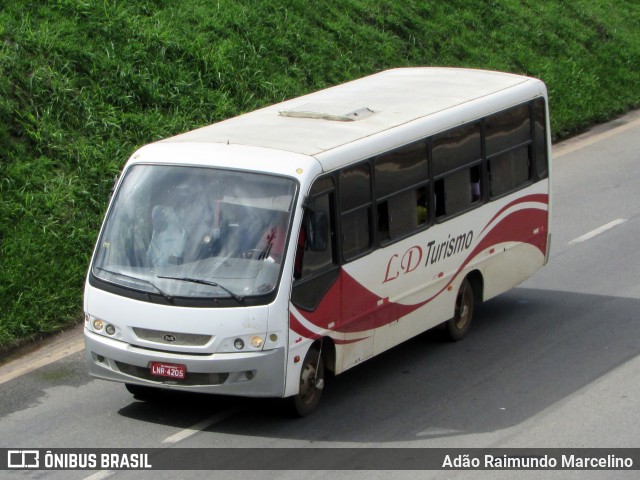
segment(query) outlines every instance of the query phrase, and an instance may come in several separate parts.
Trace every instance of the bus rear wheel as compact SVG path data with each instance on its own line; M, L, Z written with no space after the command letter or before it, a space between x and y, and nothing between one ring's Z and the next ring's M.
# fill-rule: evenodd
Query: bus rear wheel
M454 317L445 323L448 339L455 342L463 339L469 332L473 316L474 306L474 297L473 290L467 278L465 278L461 285L456 298Z
M293 411L296 416L303 417L312 413L317 409L324 386L324 364L320 351L315 348L311 348L306 355L301 369L299 393L291 398Z

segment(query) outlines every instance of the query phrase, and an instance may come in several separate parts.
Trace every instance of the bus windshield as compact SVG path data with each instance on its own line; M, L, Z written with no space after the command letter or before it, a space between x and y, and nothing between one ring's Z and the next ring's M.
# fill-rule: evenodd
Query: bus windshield
M208 298L230 297L239 301L248 296L264 295L274 291L278 281L293 209L297 183L293 179L249 172L185 166L135 165L128 170L118 190L98 243L92 269L93 275L105 281L130 289L171 297Z

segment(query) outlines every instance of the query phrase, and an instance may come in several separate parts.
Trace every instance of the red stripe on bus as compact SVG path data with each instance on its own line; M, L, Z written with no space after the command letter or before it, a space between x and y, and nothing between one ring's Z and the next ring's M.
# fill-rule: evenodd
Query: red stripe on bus
M421 302L410 305L389 302L387 297L379 297L342 269L339 277L329 290L316 310L312 312L300 311L306 320L320 330L326 331L337 343L353 343L370 337L350 340L339 340L341 334L365 332L394 322L422 307L434 300L453 283L468 264L482 252L502 243L513 242L530 244L540 250L543 256L546 252L548 211L537 208L523 208L510 213L491 229L466 258L448 282L433 296ZM298 334L310 339L320 338L320 334L311 331L305 327L291 313L290 318L290 328ZM494 216L490 223L509 208L520 203L531 202L546 203L548 195L531 195L510 203ZM540 232L533 234L534 226L540 226ZM328 325L332 322L336 324L330 329Z

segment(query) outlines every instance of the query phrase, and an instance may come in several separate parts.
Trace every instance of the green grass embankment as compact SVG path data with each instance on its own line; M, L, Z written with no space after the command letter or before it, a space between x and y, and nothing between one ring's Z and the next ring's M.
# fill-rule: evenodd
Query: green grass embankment
M0 348L62 328L81 319L83 280L114 176L137 146L268 104L391 67L420 65L461 66L509 71L543 78L549 88L554 136L561 137L640 105L640 4L635 0L558 2L554 0L434 1L391 2L378 0L318 1L138 1L134 2L78 0L38 1L2 1L0 14Z

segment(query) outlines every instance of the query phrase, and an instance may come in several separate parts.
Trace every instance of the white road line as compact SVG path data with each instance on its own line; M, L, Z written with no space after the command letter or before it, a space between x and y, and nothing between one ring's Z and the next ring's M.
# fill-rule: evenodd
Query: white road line
M207 419L177 433L167 438L162 441L163 444L175 444L207 428L212 425L219 423L239 412L242 408L234 408L212 416ZM103 470L95 473L84 479L85 480L102 480L114 475L117 471L107 470Z
M101 480L109 477L116 473L116 471L107 470L103 470L95 473L84 479L85 480Z
M238 408L234 408L215 415L207 419L177 433L167 438L162 441L163 444L175 444L203 430L214 424L219 423L237 413L242 409Z
M575 244L584 242L621 224L625 223L628 220L619 218L587 233L570 241L569 244Z

